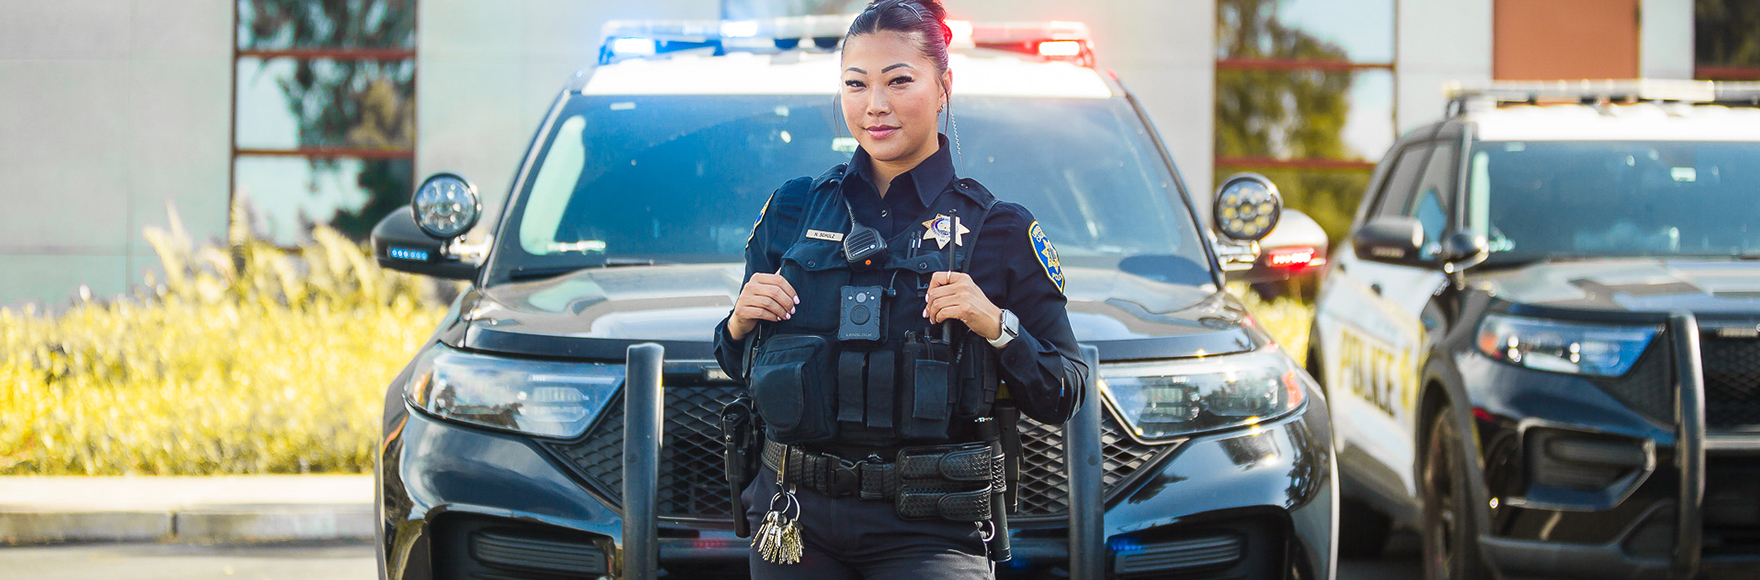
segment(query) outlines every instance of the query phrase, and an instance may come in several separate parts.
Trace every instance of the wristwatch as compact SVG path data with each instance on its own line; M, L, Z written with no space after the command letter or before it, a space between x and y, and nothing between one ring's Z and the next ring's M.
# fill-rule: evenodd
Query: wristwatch
M1002 349L1019 335L1020 329L1018 317L1013 313L1006 309L1002 309L1000 315L1000 332L998 337L987 342L997 349Z

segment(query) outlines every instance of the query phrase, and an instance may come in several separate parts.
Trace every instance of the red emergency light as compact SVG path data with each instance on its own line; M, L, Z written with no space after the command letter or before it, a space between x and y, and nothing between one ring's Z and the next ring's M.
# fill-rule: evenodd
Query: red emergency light
M1316 248L1308 247L1292 247L1290 248L1280 248L1269 251L1267 257L1267 262L1271 267L1289 269L1301 269L1325 264L1326 258L1320 254Z

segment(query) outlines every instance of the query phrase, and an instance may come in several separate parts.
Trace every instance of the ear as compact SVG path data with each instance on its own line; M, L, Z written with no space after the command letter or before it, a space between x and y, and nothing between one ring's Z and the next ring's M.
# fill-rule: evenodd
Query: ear
M945 106L948 104L951 95L952 77L951 69L942 72L940 76L941 85L943 89L943 96L942 105Z

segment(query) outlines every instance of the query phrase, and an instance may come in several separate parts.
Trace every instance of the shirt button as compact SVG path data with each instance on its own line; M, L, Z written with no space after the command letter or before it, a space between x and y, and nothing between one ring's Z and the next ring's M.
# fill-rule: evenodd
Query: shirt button
M880 211L880 217L884 218L889 217L889 211L884 209Z

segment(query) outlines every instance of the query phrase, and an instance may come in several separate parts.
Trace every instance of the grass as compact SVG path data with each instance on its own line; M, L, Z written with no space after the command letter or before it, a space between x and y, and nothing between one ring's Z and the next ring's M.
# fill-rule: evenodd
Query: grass
M199 475L319 472L354 473L371 471L384 389L427 337L442 313L431 280L380 270L363 247L326 228L316 229L313 243L289 252L234 229L225 247L194 247L173 214L171 229L146 232L165 270L165 280L146 279L145 292L117 300L80 303L54 316L34 309L0 310L0 475ZM1292 356L1302 356L1312 310L1293 299L1267 302L1239 287L1229 288Z
M314 231L314 243L289 252L233 230L226 248L193 247L173 214L171 229L146 232L164 267L165 280L148 279L143 292L117 300L81 303L53 316L32 309L0 310L0 474L69 475L184 475L371 471L383 390L428 335L441 314L429 281L381 270L361 246L324 227Z

